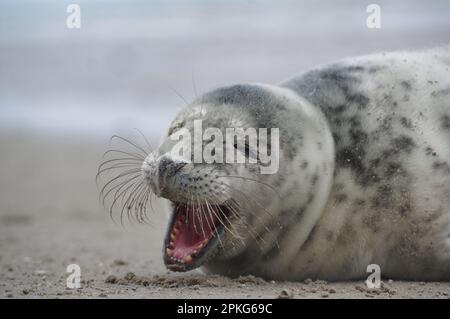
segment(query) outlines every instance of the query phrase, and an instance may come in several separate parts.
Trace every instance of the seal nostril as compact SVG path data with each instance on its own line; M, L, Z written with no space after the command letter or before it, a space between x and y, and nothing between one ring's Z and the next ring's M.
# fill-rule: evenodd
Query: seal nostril
M174 163L174 173L176 173L182 169L186 164L187 163Z
M174 174L181 170L186 164L187 163L181 162L175 162L172 160L168 158L164 158L160 160L159 165L159 173L161 176L169 174Z

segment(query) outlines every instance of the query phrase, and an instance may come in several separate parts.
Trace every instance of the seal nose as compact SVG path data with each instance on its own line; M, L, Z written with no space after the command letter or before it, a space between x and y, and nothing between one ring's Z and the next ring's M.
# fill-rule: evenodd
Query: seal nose
M167 157L163 157L159 159L158 168L158 191L154 193L161 197L166 197L170 194L170 190L169 186L172 184L169 182L173 181L174 176L188 163L178 161L174 161Z

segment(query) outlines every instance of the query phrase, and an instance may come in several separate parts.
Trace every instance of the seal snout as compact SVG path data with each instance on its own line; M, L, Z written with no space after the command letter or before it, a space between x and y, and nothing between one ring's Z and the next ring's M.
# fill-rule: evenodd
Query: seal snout
M176 160L175 160L165 155L157 158L149 155L145 160L142 166L143 175L145 180L149 185L155 195L161 197L172 200L174 196L178 193L177 184L175 181L177 176L188 163Z

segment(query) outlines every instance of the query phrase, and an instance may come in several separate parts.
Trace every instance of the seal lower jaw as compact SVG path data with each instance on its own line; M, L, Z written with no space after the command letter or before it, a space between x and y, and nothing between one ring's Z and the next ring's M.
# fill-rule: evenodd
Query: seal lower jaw
M224 236L224 222L230 214L229 210L223 205L207 205L195 206L184 203L174 203L174 208L164 242L164 249L163 254L164 262L167 268L173 271L186 271L194 269L205 263L205 261L214 256L218 251L219 238Z

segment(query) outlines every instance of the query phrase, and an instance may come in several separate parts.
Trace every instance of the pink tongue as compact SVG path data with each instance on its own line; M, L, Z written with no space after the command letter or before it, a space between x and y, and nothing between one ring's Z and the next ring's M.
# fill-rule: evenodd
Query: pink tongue
M207 243L214 233L218 223L219 222L214 213L209 214L206 206L202 206L202 210L189 207L183 207L177 216L174 227L179 230L178 231L173 241L174 243L173 257L177 259L183 259L184 257L200 251Z

